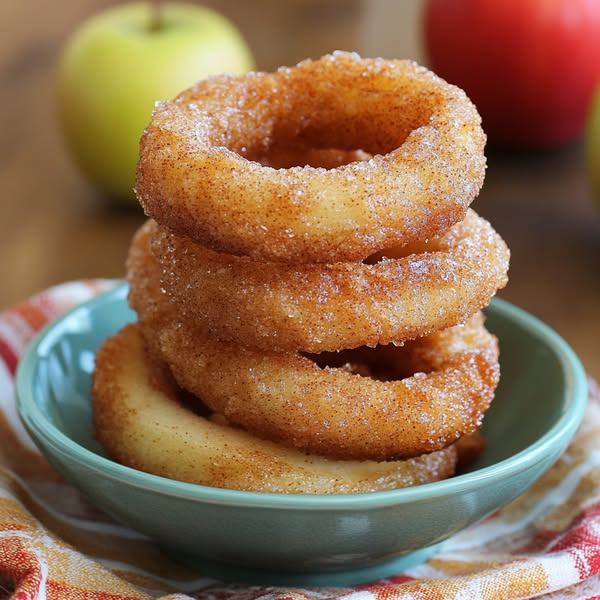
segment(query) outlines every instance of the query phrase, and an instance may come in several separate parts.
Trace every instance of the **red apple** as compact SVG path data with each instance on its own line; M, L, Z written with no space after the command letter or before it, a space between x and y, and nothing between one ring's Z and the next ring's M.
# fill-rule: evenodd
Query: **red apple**
M464 89L480 110L489 141L504 145L538 147L560 144L580 136L583 131L593 92L600 77L600 0L427 0L424 15L424 37L431 68L442 77Z

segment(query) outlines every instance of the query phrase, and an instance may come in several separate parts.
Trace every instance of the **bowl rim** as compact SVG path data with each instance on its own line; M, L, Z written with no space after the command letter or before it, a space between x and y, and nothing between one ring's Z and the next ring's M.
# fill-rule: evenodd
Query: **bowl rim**
M179 498L221 505L310 510L368 509L415 502L468 492L485 485L490 479L505 478L534 466L558 444L563 450L582 420L587 400L587 377L579 358L563 338L549 326L533 315L511 303L499 298L492 299L489 309L504 318L508 318L545 343L557 357L565 375L565 387L567 399L563 412L552 426L532 444L513 455L491 465L443 480L400 489L351 494L278 494L218 488L173 480L143 472L123 465L81 446L54 426L37 405L32 385L37 362L79 313L89 313L105 303L126 301L128 286L124 281L111 289L73 308L45 326L31 341L18 364L15 382L15 392L18 413L35 441L38 435L44 442L84 467L131 486Z

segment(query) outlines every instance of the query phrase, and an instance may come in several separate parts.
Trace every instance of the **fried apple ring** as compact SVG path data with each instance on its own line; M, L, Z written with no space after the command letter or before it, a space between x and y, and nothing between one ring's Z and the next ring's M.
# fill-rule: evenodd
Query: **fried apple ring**
M400 258L381 259L374 264L343 263L295 265L265 262L215 252L184 237L173 234L151 222L149 226L153 251L161 266L161 284L181 311L206 333L219 339L258 349L317 352L402 342L463 322L488 304L495 292L507 283L509 252L503 240L486 221L469 209L466 218L441 236L421 245L414 254Z
M242 76L222 75L201 81L171 101L158 103L141 140L136 193L147 214L166 227L219 251L267 260L293 263L358 261L381 249L434 237L464 218L466 209L481 189L485 173L484 137L478 113L463 91L410 61L359 58L357 54L338 52L271 73L252 72ZM288 153L290 148L300 148L299 154L339 151L342 155L362 150L373 157L327 168L308 165L277 169L279 152Z
M388 490L425 483L452 476L457 462L457 449L453 447L409 460L380 463L369 461L338 461L310 455L258 438L242 430L214 422L191 411L179 401L177 388L145 356L137 324L131 324L106 341L96 355L96 367L93 377L93 410L96 435L111 456L120 462L133 468L172 479L215 487L263 492L294 494L339 494Z
M319 366L316 361L299 353L257 352L207 336L191 319L182 324L178 308L161 289L159 267L150 250L150 231L144 226L134 238L128 259L129 301L138 314L142 333L152 351L167 363L178 384L200 398L212 410L225 416L227 420L259 436L311 453L346 459L390 460L409 457L441 449L478 428L493 396L499 377L497 339L485 330L480 312L464 325L437 332L401 347L385 346L376 348L373 364L385 363L394 367L398 380L384 381L362 376L342 367ZM335 354L346 362L351 359L344 352Z

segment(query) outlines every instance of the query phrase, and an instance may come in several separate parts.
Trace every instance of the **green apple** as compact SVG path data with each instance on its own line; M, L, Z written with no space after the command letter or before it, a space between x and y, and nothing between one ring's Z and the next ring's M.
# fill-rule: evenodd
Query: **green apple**
M57 89L59 117L66 141L74 158L88 178L103 192L116 199L132 199L139 140L156 101L170 99L199 79L222 72L243 73L254 67L254 61L246 42L233 24L221 15L207 8L191 4L138 2L114 7L92 17L79 28L67 42L58 66Z
M586 128L586 134L585 145L587 174L592 188L595 194L597 202L600 204L600 86L599 84L593 98Z

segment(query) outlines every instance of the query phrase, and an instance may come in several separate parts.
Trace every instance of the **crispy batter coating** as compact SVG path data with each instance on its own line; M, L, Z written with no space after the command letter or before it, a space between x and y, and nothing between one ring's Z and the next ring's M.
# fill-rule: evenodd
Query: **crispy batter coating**
M159 103L141 140L136 193L147 214L176 233L184 234L218 251L281 262L329 262L361 260L379 250L437 236L464 217L466 209L479 192L485 175L484 137L478 113L463 91L410 61L360 58L357 54L340 52L271 73L253 72L240 76L222 75L199 82L172 101Z
M346 459L392 460L414 456L443 448L479 427L483 415L492 400L499 376L497 339L485 330L482 316L479 312L464 325L446 329L398 347L384 346L372 350L360 349L359 362L391 366L392 381L383 381L371 376L363 376L344 366L327 366L327 360L342 359L344 364L354 359L345 352L325 359L325 365L319 365L318 360L301 354L251 350L238 345L219 341L200 330L191 319L182 323L179 310L161 288L159 266L150 250L151 230L144 226L134 238L128 261L131 306L138 312L141 330L152 352L166 362L179 385L201 398L205 404L231 422L257 435L307 452Z
M384 258L373 263L340 263L295 265L267 262L215 252L182 236L175 235L151 222L147 226L152 237L152 250L161 267L161 284L186 318L194 320L198 328L214 337L250 348L269 350L318 352L402 342L463 322L488 304L491 298L507 281L509 252L503 240L486 221L469 209L466 218L441 236L421 245L416 252L399 258Z
M123 464L163 477L215 487L287 494L331 494L381 491L421 484L452 476L457 462L457 449L453 447L408 460L378 463L371 461L340 461L303 453L256 437L240 429L216 422L193 412L181 402L173 382L145 355L138 325L131 324L106 341L97 354L93 383L94 424L98 438L111 455Z

